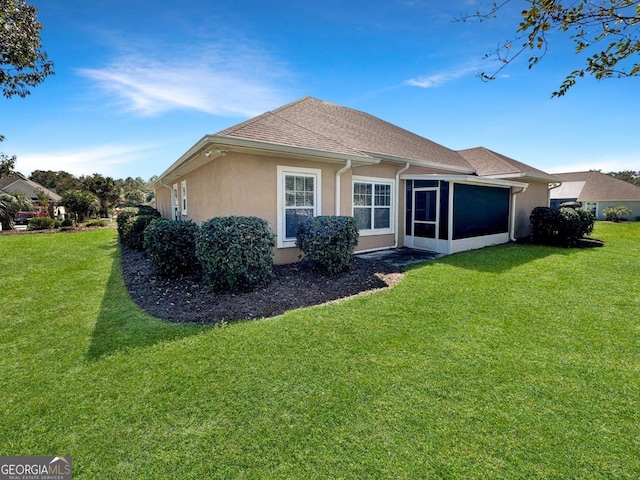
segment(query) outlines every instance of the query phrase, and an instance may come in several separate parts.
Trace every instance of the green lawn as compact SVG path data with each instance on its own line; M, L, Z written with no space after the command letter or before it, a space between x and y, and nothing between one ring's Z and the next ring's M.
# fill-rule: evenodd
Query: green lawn
M0 273L3 303L0 315L0 455L72 455L75 479L244 478L248 479L587 478L640 478L640 222L620 224L598 223L593 236L607 241L604 248L584 250L508 245L454 255L412 269L396 288L332 305L296 311L273 319L210 327L171 325L147 316L128 299L119 268L119 253L113 229L73 234L0 236Z

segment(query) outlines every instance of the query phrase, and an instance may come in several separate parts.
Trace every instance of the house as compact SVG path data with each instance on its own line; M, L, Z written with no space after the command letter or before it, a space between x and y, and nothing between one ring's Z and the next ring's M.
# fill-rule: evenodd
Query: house
M549 201L549 183L558 183L557 178L486 149L475 149L457 152L368 114L309 97L299 100L236 125L213 135L206 135L163 172L152 185L156 195L156 206L164 217L202 222L215 216L240 215L258 216L268 221L277 237L275 263L296 262L300 253L295 247L296 226L305 218L320 215L352 215L357 219L360 235L357 253L401 246L451 253L503 243L528 234L528 217L533 206L547 206Z
M13 174L0 178L0 190L10 194L18 192L24 194L34 202L34 206L37 212L41 210L38 197L39 193L44 193L48 198L50 205L61 201L62 197L55 192L38 183L31 180L16 171ZM55 207L54 216L64 215L64 207ZM56 211L61 208L60 212Z
M640 187L630 183L596 171L589 171L585 172L561 173L554 175L561 179L563 183L559 187L551 189L550 202L551 207L558 207L565 202L581 202L583 208L592 212L598 220L605 220L604 210L609 207L622 206L628 207L633 213L630 218L640 215Z

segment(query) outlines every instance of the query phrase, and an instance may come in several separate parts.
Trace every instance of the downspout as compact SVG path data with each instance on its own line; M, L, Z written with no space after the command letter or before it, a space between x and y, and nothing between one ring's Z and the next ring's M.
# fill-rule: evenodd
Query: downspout
M515 234L516 210L516 195L526 192L527 187L522 187L518 192L512 191L512 206L511 225L509 239L514 242L516 241Z
M399 170L395 173L396 199L394 213L394 240L393 249L397 248L399 243L399 217L400 195L400 175L404 172L410 168L410 163L406 162L404 166Z
M335 181L335 215L338 216L341 214L340 203L341 205L341 178L342 174L351 168L352 164L351 159L347 159L345 164L346 165L336 172Z

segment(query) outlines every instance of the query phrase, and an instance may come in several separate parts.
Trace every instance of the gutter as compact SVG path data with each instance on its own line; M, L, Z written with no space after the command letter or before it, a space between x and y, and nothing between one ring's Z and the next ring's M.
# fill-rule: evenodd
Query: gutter
M342 174L351 168L352 163L351 159L346 159L345 166L336 172L335 181L335 215L339 217L340 213L341 201L340 203L341 195L341 178Z

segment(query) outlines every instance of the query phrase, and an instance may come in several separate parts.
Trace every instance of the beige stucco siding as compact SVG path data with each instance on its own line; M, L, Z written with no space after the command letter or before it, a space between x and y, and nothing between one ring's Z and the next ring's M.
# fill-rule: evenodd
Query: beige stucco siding
M527 182L528 186L525 192L516 195L516 213L515 238L522 238L527 237L530 233L530 222L529 218L532 211L537 206L549 206L549 196L548 183L539 182L527 180L522 180Z

